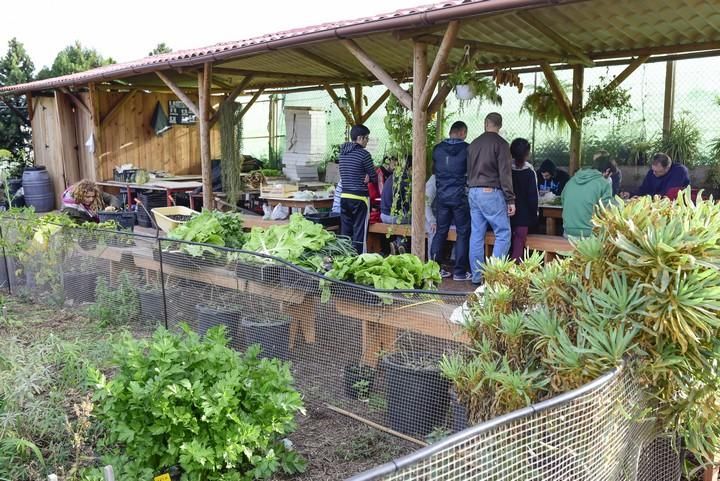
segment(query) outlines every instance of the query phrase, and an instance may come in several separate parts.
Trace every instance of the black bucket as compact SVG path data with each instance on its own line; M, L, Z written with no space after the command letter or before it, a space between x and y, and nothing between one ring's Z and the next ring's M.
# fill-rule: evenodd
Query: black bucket
M165 316L162 290L139 289L138 294L140 303L141 317L142 320L148 323L164 323Z
M260 357L273 358L277 358L283 360L289 359L289 335L290 321L286 320L281 320L273 322L257 322L250 320L243 320L241 324L243 332L244 344L246 347L254 344L259 344L262 349Z
M72 300L75 304L82 303L94 303L96 298L95 293L98 277L97 272L65 272L63 275L63 283L64 295L66 300Z
M226 326L226 334L231 341L231 345L239 342L238 335L239 330L238 327L242 318L242 311L237 307L223 307L209 306L202 304L197 304L195 307L197 319L197 332L203 337L209 329L221 325Z
M345 394L352 399L366 399L374 386L376 374L376 369L370 366L360 365L351 365L345 367L344 374L344 384Z
M466 407L461 403L457 397L457 394L454 388L450 388L450 406L452 418L452 428L453 432L459 432L469 427L468 415Z
M444 428L449 406L449 381L443 377L436 363L429 367L423 367L408 365L405 358L410 358L414 361L423 360L434 362L438 361L438 357L428 353L394 353L383 358L381 363L384 370L386 382L387 408L388 421L392 429L410 435L426 436L439 426Z

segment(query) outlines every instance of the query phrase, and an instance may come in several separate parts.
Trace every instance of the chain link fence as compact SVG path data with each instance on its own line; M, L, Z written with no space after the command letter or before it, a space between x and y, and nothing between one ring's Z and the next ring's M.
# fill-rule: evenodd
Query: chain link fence
M666 450L662 461L640 450L655 437L652 425L636 422L644 405L638 388L627 372L614 372L577 391L465 430L462 408L452 397L449 384L436 367L443 354L467 350L465 334L450 318L466 297L465 293L417 291L379 291L314 275L280 260L253 253L138 234L82 228L29 229L22 219L0 219L0 232L6 242L0 269L0 285L10 293L37 302L79 311L108 325L176 328L184 322L201 335L216 326L224 326L232 347L240 349L259 343L263 355L290 361L296 385L309 404L323 405L375 423L417 445L455 432L459 433L411 455L358 476L354 480L582 479L587 480L634 479L677 480L677 455ZM638 477L650 468L648 477Z

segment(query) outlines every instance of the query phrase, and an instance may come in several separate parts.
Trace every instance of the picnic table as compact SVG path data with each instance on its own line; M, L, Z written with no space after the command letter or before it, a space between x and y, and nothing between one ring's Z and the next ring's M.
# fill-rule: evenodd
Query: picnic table
M312 206L316 208L331 208L333 203L333 197L327 197L304 199L289 197L262 195L261 194L260 199L267 201L271 208L274 208L276 205L281 204L286 207L303 209L307 206Z
M541 215L545 217L546 221L546 234L554 236L561 235L558 228L559 220L562 220L563 209L561 205L540 204L539 209Z
M200 180L202 176L194 175L183 175L181 176L176 176L156 179L144 184L116 181L112 180L95 182L97 185L105 187L113 187L121 190L125 190L127 194L127 203L130 207L132 200L132 190L145 190L164 191L166 195L168 207L174 205L174 200L172 194L180 192L185 193L202 186Z

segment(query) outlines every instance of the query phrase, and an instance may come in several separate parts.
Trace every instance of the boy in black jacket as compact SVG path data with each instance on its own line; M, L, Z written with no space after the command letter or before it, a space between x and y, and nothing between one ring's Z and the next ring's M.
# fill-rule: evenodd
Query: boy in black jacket
M372 181L377 183L377 175L370 153L365 149L369 139L369 129L363 125L354 125L351 130L351 142L347 142L341 146L339 161L340 180L342 185L340 208L341 212L341 235L350 237L356 250L360 253L366 252L366 241L369 218L369 193L367 184Z
M513 159L512 168L512 179L515 196L516 212L514 216L510 218L512 231L511 256L517 263L522 262L529 228L537 225L539 196L538 191L538 180L532 166L529 161L531 149L530 144L525 138L516 138L511 142L510 151Z

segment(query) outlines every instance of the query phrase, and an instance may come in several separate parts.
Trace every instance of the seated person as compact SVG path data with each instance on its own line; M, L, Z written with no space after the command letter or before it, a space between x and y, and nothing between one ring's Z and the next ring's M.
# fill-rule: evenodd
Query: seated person
M563 170L557 168L555 164L550 160L546 159L541 164L537 172L538 184L538 189L541 196L546 192L551 192L556 195L561 195L564 188L570 178L569 174Z
M606 203L612 201L612 187L608 180L612 174L614 167L608 158L601 158L596 165L595 169L589 168L578 171L570 180L565 187L562 193L564 237L589 237L592 232L591 220L596 206L601 202Z
M62 199L62 213L66 214L73 219L76 223L92 222L99 223L98 211L102 210L107 206L111 206L120 211L122 207L117 197L116 197L101 191L93 181L85 179L69 187L64 191Z
M410 215L411 203L408 189L410 181L410 175L412 163L409 156L402 172L398 173L397 169L385 180L381 195L381 219L383 223L390 224L410 224ZM399 175L399 180L395 179ZM399 188L399 192L395 191Z
M611 176L609 180L612 186L613 196L620 195L621 191L622 177L622 172L618 165L616 160L610 158L609 152L605 150L598 150L593 156L593 164L596 165L600 158L605 158L610 159L611 164L615 167L615 172Z
M657 195L662 196L667 196L671 191L676 192L690 185L690 181L688 169L684 165L672 162L671 158L666 153L657 153L652 157L651 167L642 183L636 192L630 194L626 192L621 195L625 198L632 196L643 196L648 195L653 196Z

